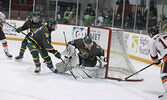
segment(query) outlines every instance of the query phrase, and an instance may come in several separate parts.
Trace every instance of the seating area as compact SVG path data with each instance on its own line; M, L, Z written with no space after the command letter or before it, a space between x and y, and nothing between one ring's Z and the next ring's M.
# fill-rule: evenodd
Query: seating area
M14 19L25 20L26 18L32 10L33 4L33 0L27 0L27 2L25 5L24 2L23 4L24 0L22 0L22 3L20 3L19 4L19 0L12 0L12 4L11 15L11 19Z

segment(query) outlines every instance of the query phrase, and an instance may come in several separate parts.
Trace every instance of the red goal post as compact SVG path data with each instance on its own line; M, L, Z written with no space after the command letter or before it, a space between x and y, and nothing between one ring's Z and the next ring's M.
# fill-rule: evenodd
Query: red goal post
M119 29L103 27L95 26L88 26L87 34L92 36L93 41L94 41L102 47L105 51L105 55L107 59L107 64L105 74L105 78L116 80L122 80L126 77L136 72L135 68L134 67L131 63L127 52L126 49L124 42L123 34L123 30ZM141 81L144 79L138 74L137 74L125 81Z

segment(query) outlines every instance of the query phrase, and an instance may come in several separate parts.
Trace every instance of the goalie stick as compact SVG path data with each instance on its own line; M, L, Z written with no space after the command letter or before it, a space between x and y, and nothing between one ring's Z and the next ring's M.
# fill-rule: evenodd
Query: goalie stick
M153 63L152 63L147 66L136 72L131 75L130 75L124 79L125 81L131 77L144 70L147 68L148 68L153 65L155 64ZM160 60L164 59L162 58L160 59L158 60Z
M62 58L60 58L65 65L67 69L68 68L68 69L73 77L77 80L78 79L74 74L70 68L67 67L67 65Z
M87 77L92 78L84 69L80 68L84 73Z

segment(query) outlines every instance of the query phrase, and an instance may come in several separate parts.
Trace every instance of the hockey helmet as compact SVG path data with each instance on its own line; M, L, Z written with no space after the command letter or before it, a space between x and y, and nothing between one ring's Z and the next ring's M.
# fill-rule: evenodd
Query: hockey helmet
M93 47L93 42L91 37L88 35L86 35L83 39L83 40L85 47L88 47L86 48L91 49L92 45Z
M56 24L57 26L57 22L54 18L50 18L47 22L47 26L52 30L55 30L57 28Z
M158 27L154 26L150 27L148 29L148 34L151 38L157 34L159 34L159 30Z
M56 25L57 23L57 22L54 18L51 18L47 21L47 25Z
M32 19L34 23L38 23L40 20L40 12L36 11L32 12Z

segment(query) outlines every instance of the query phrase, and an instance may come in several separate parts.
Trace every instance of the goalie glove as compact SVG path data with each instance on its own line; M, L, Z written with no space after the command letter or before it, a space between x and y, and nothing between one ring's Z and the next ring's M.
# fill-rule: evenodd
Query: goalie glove
M97 59L100 65L100 68L106 67L107 63L105 60L105 57L103 56L99 56L101 57L97 57Z

